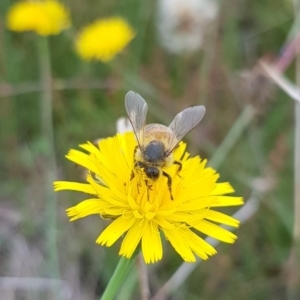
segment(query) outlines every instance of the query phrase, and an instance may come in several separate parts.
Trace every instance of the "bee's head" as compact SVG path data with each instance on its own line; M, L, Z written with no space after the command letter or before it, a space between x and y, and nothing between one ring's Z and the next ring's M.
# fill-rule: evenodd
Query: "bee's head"
M153 180L159 179L158 178L160 174L159 169L155 167L149 167L149 166L145 168L145 172L147 176Z

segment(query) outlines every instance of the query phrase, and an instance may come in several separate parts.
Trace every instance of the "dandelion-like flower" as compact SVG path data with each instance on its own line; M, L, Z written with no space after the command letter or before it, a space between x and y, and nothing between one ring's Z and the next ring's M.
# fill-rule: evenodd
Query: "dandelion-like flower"
M70 14L63 4L55 0L42 0L40 1L22 1L17 3L12 6L8 13L6 22L9 29L13 31L33 31L42 36L54 35L58 34L63 30L69 27L71 23L70 18Z
M159 40L162 46L172 53L191 53L201 48L203 44L205 35L211 22L216 18L218 11L218 3L214 0L159 0L158 5L158 17L157 24L159 36Z
M99 141L97 146L91 143L87 143L79 146L86 152L71 149L66 157L73 162L87 169L86 183L59 181L54 183L55 191L68 190L78 191L90 195L89 199L84 200L77 205L66 210L71 222L72 221L94 214L98 214L105 220L111 219L110 223L99 236L96 242L101 245L111 247L119 238L123 238L119 254L127 258L131 257L136 249L140 247L146 263L153 263L160 260L163 255L162 234L168 240L185 262L195 262L197 256L205 260L210 256L216 254L216 250L198 234L204 234L227 243L234 243L236 235L218 225L219 223L235 227L239 225L239 221L214 209L218 207L241 205L243 201L241 197L226 196L234 191L229 183L218 183L217 180L219 176L214 169L206 166L206 161L197 156L192 158L185 150L186 146L182 141L173 153L174 159L182 163L182 168L178 174L178 167L174 164L164 170L172 177L172 186L173 200L171 200L166 178L162 176L150 185L145 183L145 175L143 171L134 167L134 153L137 143L132 131Z
M134 38L135 34L134 30L131 27L125 20L119 17L113 17L95 21L95 22L83 28L79 34L76 43L76 48L78 53L83 59L88 60L99 60L105 62L112 60L115 56L117 54L122 51L133 38Z

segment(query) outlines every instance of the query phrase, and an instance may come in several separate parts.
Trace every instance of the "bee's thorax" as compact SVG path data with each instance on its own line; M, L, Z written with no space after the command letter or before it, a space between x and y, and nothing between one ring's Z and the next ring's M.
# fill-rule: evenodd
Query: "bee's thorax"
M147 144L143 151L143 156L144 160L150 163L156 164L160 165L165 159L165 147L163 143L159 141L155 140L154 140Z

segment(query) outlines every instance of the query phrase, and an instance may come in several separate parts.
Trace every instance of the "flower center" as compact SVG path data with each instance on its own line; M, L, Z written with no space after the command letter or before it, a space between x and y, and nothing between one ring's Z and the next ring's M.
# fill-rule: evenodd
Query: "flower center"
M151 220L155 217L157 209L156 210L156 205L147 201L148 202L145 202L137 209L133 211L133 215L138 219L144 219Z

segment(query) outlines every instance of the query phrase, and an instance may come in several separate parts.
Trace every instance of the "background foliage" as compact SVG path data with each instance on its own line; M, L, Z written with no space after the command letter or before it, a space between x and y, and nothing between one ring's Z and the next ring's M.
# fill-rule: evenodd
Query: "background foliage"
M206 262L200 264L180 289L169 299L285 299L287 279L285 266L290 253L293 210L293 104L286 95L265 83L266 79L256 75L256 63L264 55L277 55L286 39L294 20L290 0L227 0L220 3L220 14L208 31L203 48L192 54L179 55L169 53L158 44L156 20L157 2L148 0L90 1L77 0L64 2L70 8L73 22L72 29L49 38L53 75L53 118L56 154L58 169L57 179L83 180L83 172L63 158L70 148L76 148L79 143L113 135L116 130L116 120L125 115L124 94L131 89L138 92L147 100L149 107L148 121L169 124L176 113L190 105L205 104L208 112L201 124L186 138L191 153L210 159L248 102L258 111L218 169L222 181L230 181L236 189L236 194L248 199L254 191L259 194L260 208L250 220L239 228L237 241L232 247L224 244L218 246L218 254ZM5 27L5 15L13 1L2 0L0 4L0 230L0 276L14 278L32 277L43 278L50 276L45 239L45 178L47 171L46 150L41 128L39 71L37 57L36 36L32 33L10 33ZM69 193L59 193L57 205L57 239L59 276L63 283L62 299L97 299L102 293L117 263L119 243L107 251L94 243L105 222L96 216L69 223L64 210L81 200L80 195ZM97 62L85 63L75 54L73 41L79 28L97 18L121 15L135 28L138 34L128 47L109 64ZM164 259L149 268L151 291L153 295L178 267L182 261L166 242ZM54 296L45 289L30 286L14 290L0 283L1 294L10 299L40 299ZM135 300L140 298L134 269L127 279L133 286Z

